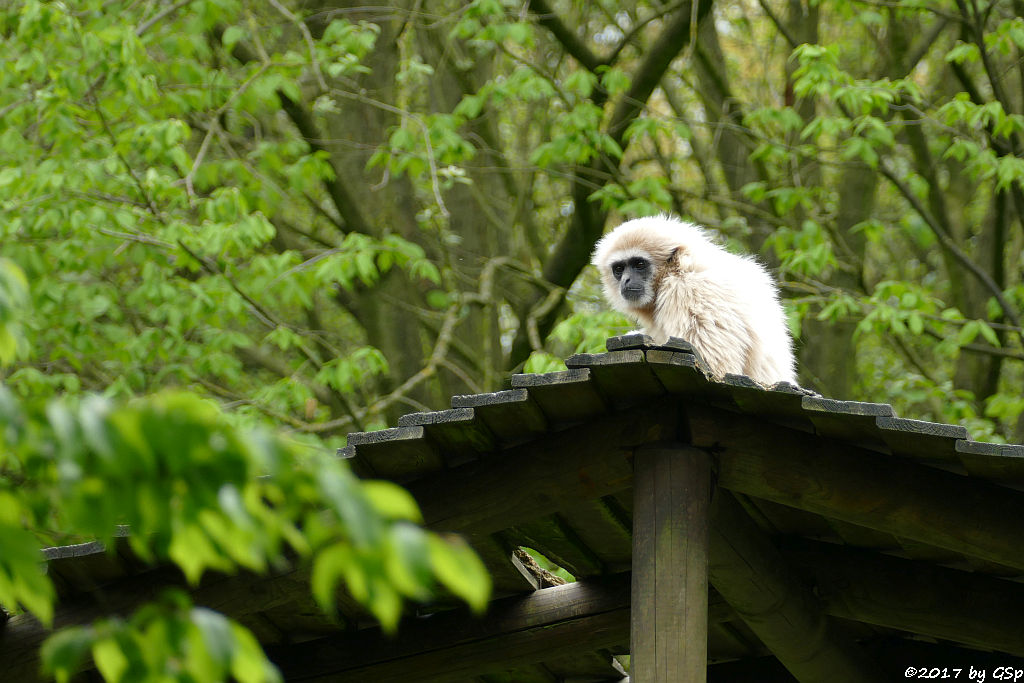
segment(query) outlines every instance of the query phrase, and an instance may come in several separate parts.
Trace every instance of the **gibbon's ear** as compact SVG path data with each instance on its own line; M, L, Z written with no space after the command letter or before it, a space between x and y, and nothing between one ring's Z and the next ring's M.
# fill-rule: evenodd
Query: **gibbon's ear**
M670 263L674 261L680 248L677 246L671 251L666 260L666 263Z

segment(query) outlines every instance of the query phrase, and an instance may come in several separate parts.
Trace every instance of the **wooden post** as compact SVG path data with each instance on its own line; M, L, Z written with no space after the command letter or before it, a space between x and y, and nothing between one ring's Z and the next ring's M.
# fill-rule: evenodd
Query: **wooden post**
M637 683L702 683L706 680L707 622L708 516L710 492L710 460L707 453L684 445L666 444L641 448L634 455L634 495L631 628L631 679Z

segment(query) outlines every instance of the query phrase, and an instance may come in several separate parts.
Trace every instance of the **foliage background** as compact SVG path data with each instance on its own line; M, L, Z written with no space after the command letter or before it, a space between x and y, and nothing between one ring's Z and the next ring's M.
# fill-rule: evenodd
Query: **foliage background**
M601 232L625 219L665 211L710 227L730 248L755 254L776 271L799 348L801 381L831 397L893 403L902 415L967 425L976 439L1024 441L1023 232L1024 25L1022 0L681 0L618 2L563 0L400 1L384 5L306 0L86 0L70 3L18 0L0 9L0 238L3 254L24 273L27 288L17 288L14 268L1 268L7 293L25 290L26 313L13 317L0 299L0 358L11 395L31 402L59 396L73 404L93 391L118 400L183 387L219 403L234 427L270 426L295 444L331 452L348 432L377 428L412 410L444 408L452 394L497 390L510 372L552 370L573 350L601 350L606 337L630 326L603 307L588 255Z
M377 9L333 3L145 2L17 3L5 11L0 146L4 253L22 266L33 286L26 342L6 383L22 395L100 391L111 396L139 395L167 386L186 386L224 402L238 420L282 425L296 437L336 446L346 432L382 426L404 411L443 407L451 394L494 390L516 369L552 369L573 348L599 349L604 336L629 324L603 311L587 260L593 243L606 227L638 215L670 211L710 227L734 248L754 253L777 270L799 339L802 381L830 396L895 403L904 415L970 424L978 437L1021 439L1021 328L1021 66L1024 32L1017 2L740 1L604 3L547 2L395 3Z

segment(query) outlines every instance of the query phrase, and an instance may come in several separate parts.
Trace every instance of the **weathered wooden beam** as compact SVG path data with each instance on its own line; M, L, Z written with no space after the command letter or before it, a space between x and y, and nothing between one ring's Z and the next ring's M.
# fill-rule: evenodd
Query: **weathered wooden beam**
M401 623L397 640L384 637L376 628L268 650L269 655L289 681L388 681L393 683L464 679L528 664L613 646L628 638L629 580L628 575L544 588L524 597L508 598L492 603L483 618L472 618L463 608Z
M718 484L730 490L761 498L1014 568L1024 570L1024 493L983 481L915 463L907 459L884 455L844 443L789 429L753 417L693 404L686 409L693 444L713 449L720 460Z
M721 489L716 492L712 508L709 578L714 587L795 678L803 683L826 681L841 683L871 683L884 679L866 663L866 656L855 643L843 637L825 615L818 601L793 573L789 565L771 542L758 528L730 493Z
M705 452L675 443L639 448L634 457L634 504L631 630L631 673L633 678L644 683L702 683L706 680L708 599L707 582L708 544L708 508L711 488L710 456Z
M627 489L633 478L630 458L634 449L643 444L670 438L675 434L677 415L675 402L661 400L657 404L641 406L599 418L554 434L545 439L515 447L489 457L407 483L407 487L420 505L427 527L444 531L493 533L573 505Z
M1024 657L1024 584L988 576L875 553L800 540L788 542L782 549L791 564L813 580L827 612L834 616Z

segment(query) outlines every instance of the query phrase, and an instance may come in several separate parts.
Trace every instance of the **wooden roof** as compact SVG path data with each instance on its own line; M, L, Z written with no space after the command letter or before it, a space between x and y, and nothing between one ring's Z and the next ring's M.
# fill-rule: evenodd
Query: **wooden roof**
M340 623L323 618L309 597L307 568L291 567L272 577L210 576L193 593L196 601L227 613L253 630L289 680L358 681L619 681L625 674L611 655L629 652L635 453L650 445L681 444L710 454L713 481L707 622L708 681L825 681L803 662L818 647L834 662L862 660L877 680L903 680L906 666L1024 666L1024 446L972 442L963 427L898 418L889 405L833 400L785 384L767 390L741 376L711 382L689 345L677 339L661 347L633 334L608 340L609 353L572 356L566 372L513 376L506 392L452 397L452 409L406 415L392 429L352 435L342 452L359 475L397 480L417 497L429 528L465 534L493 573L495 592L488 615L479 620L450 605L423 606L402 624L397 640L385 640L356 603L341 597ZM93 544L46 551L60 597L56 623L62 625L129 608L154 595L160 585L183 583L175 569L145 567L120 546L111 554ZM0 631L0 664L26 681L36 663L34 648L45 634L31 618L19 614ZM555 586L513 554L519 547L533 548L573 575L577 582ZM830 680L866 680L835 674Z

